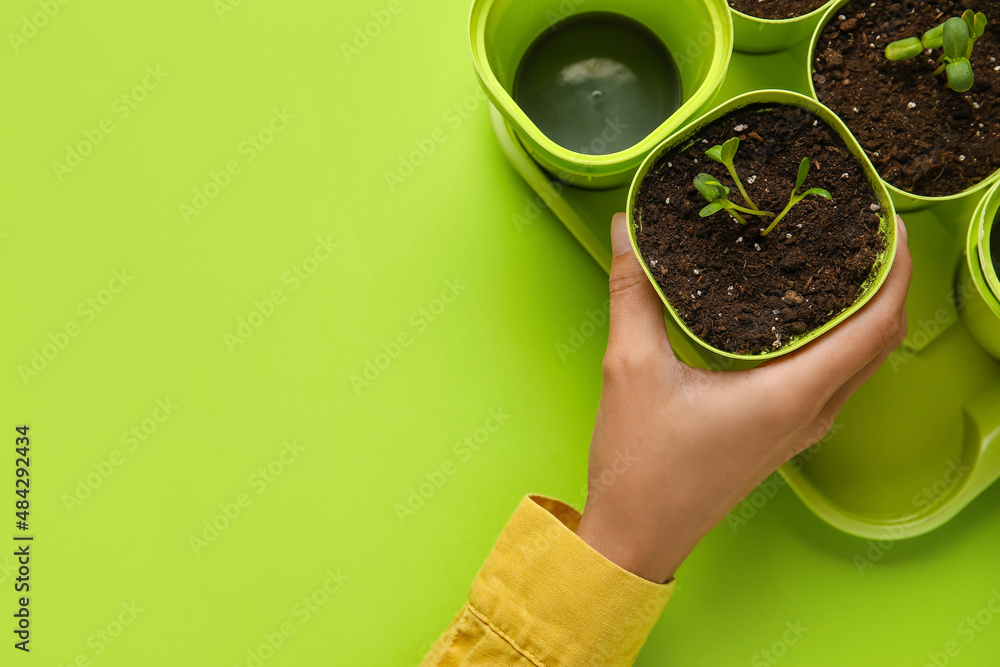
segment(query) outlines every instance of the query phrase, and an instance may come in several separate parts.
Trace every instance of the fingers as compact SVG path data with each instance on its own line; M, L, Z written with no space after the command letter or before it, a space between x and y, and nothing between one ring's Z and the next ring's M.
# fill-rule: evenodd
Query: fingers
M822 423L832 424L841 411L848 400L869 380L878 372L889 357L893 352L895 348L887 348L874 360L834 393L821 413L820 418Z
M892 353L893 349L887 349L884 353L874 360L836 391L814 420L806 436L791 454L793 456L810 447L824 438L836 424L836 420L848 400L869 380L875 375Z
M666 332L662 302L650 283L631 246L626 214L621 213L614 216L611 233L614 256L609 278L610 296L610 324L608 350L610 356L636 358L651 356L674 358Z
M874 360L834 393L821 414L821 420L825 423L832 424L848 400L869 380L876 374L898 346L888 347ZM897 216L897 221L901 237L901 245L905 247L908 253L908 232L904 222L901 217ZM904 336L906 331L906 309L905 304L901 316L901 320Z
M788 389L796 394L804 394L820 401L823 406L837 395L844 401L875 372L887 356L902 342L906 334L906 298L912 275L912 261L907 244L908 237L901 219L897 217L899 229L897 254L888 278L876 296L860 311L832 331L797 352L780 359L762 370L781 376Z

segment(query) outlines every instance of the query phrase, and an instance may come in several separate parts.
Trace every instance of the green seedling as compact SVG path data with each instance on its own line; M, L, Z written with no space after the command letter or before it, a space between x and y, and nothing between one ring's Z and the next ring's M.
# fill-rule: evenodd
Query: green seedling
M705 173L701 173L694 180L695 187L710 203L700 211L700 216L704 218L724 210L738 222L743 225L748 225L747 221L741 214L775 217L773 213L754 210L739 206L729 200L728 197L731 190L722 184L712 175Z
M730 174L749 208L756 212L760 210L752 200L748 194L735 168L734 160L740 144L740 139L736 136L722 144L713 147L706 152L707 157L726 166Z
M886 47L886 56L889 60L896 61L911 59L921 54L925 50L944 49L937 61L938 67L932 75L936 76L945 71L950 87L957 92L965 92L971 89L974 83L974 74L971 61L975 43L985 32L988 21L985 14L966 10L961 17L953 17L941 24L929 30L920 38L913 37L893 42Z
M795 206L808 196L813 195L819 196L832 201L832 196L829 191L821 188L814 188L806 191L799 194L798 192L802 187L807 179L810 169L810 162L808 158L804 158L800 164L795 187L791 195L789 203L781 213L773 220L768 228L760 234L766 237Z

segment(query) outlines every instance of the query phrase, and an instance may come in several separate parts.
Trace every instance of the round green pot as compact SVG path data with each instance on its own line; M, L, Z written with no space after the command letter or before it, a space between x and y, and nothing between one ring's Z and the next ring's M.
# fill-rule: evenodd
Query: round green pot
M892 197L897 209L901 212L916 211L940 204L950 203L980 195L987 189L1000 180L1000 169L981 182L961 192L952 195L932 197L919 195L905 191L886 181L885 184ZM816 26L808 56L807 70L809 74L809 85L811 94L814 99L819 100L813 80L813 66L816 48L820 40L824 28L839 10L854 0L834 0L826 10ZM920 34L921 30L915 29L913 34Z
M735 50L744 53L762 54L784 51L812 36L819 21L830 5L834 4L837 0L829 0L827 3L808 13L798 17L776 20L755 17L730 8L733 17Z
M979 218L979 235L978 242L980 259L987 282L994 296L1000 300L1000 279L996 268L1000 258L992 253L994 234L1000 234L1000 225L996 225L997 212L1000 207L1000 184L997 184L981 205L981 214Z
M671 0L669 8L654 0L473 0L470 17L470 42L476 74L491 103L514 129L525 148L542 167L569 185L591 189L607 189L627 184L648 153L691 118L704 111L725 78L732 55L733 35L732 20L725 0ZM556 23L575 15L594 12L608 12L622 15L642 23L660 38L674 57L682 80L684 102L680 108L658 128L638 143L625 150L606 155L587 155L564 148L545 136L516 103L512 95L515 74L525 53L537 38Z
M706 125L742 107L760 102L800 108L817 116L840 135L869 180L881 206L881 227L886 239L886 249L879 259L874 274L864 286L861 296L848 308L825 325L791 340L780 349L749 355L735 354L721 350L700 339L690 331L685 322L663 293L644 259L642 264L647 277L665 305L667 312L682 332L709 355L736 361L758 363L788 354L808 344L834 328L862 308L878 291L886 280L895 257L897 239L896 212L889 194L870 161L844 123L829 109L812 99L793 92L778 90L762 90L739 96L708 113L669 138L648 156L637 172L630 189L627 210L631 242L636 255L641 257L637 240L637 231L642 223L637 211L637 199L643 180L661 156L679 145L686 145Z
M966 261L959 267L957 303L962 307L962 317L976 341L993 356L1000 360L1000 284L992 257L989 253L989 243L995 220L1000 208L1000 183L981 202L972 220L967 238Z

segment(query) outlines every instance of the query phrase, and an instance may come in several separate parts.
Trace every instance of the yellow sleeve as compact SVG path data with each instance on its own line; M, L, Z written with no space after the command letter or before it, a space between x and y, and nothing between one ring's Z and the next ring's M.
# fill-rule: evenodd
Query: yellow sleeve
M530 667L627 666L632 664L672 593L673 581L664 585L652 583L620 568L595 551L575 534L581 516L576 510L554 499L529 495L522 500L473 583L467 603L424 660L421 667L471 667L480 665Z

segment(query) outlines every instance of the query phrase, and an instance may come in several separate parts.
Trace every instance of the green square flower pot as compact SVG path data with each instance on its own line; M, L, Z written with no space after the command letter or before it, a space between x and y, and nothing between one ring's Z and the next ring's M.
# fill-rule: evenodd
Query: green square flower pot
M1000 228L995 228L995 221L1000 208L1000 184L999 182L981 202L973 217L968 233L965 262L959 268L957 301L962 308L963 319L976 341L993 356L1000 360L1000 282L989 248L992 233L1000 233Z
M686 323L663 293L646 262L642 262L646 275L663 302L671 318L684 334L712 357L731 360L726 367L743 368L785 355L806 345L834 328L859 310L875 295L887 278L895 257L897 237L896 214L891 197L868 158L846 126L832 111L812 99L793 92L777 90L762 90L737 97L703 116L679 132L674 134L649 155L636 174L629 192L627 210L632 245L637 255L641 257L638 246L637 231L642 225L638 210L638 197L642 181L665 152L687 144L704 126L740 108L757 103L769 103L800 108L817 116L840 135L870 182L881 206L881 228L886 240L886 249L878 260L872 275L864 286L861 296L852 305L823 326L793 339L779 349L751 355L743 355L726 352L703 341L690 331Z
M998 183L981 203L977 212L978 224L978 252L985 277L993 295L1000 301L1000 278L996 267L1000 259L993 251L996 238L995 234L1000 234L1000 225L996 224L997 214L1000 209L1000 185Z
M725 0L672 0L668 5L647 0L473 0L470 18L470 41L475 70L488 99L513 128L528 152L546 170L568 184L588 189L607 189L627 184L647 154L667 137L705 109L725 78L732 54L733 33L732 22ZM515 76L522 58L538 37L558 22L577 15L591 12L609 12L635 20L650 29L670 51L678 67L683 89L683 104L670 118L642 140L625 150L606 155L588 155L564 148L542 133L515 101L512 94Z
M1000 181L1000 168L978 184L952 195L931 197L919 195L905 191L886 181L885 184L891 195L897 209L902 212L916 211L941 204L950 204L959 203L963 200L973 200L975 196L980 196L994 184ZM813 98L819 100L813 79L813 64L815 60L815 53L825 27L836 13L855 0L835 0L825 11L816 25L808 55L807 67L810 91ZM914 34L922 32L918 29L914 29Z
M786 19L765 19L745 14L731 8L733 18L735 50L744 53L762 54L784 51L799 43L808 39L813 35L817 24L830 5L834 4L838 0L829 0L827 3L804 15Z

